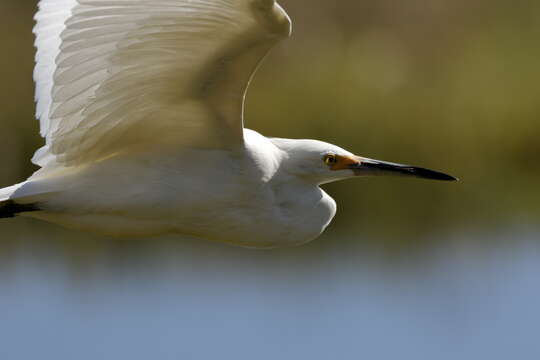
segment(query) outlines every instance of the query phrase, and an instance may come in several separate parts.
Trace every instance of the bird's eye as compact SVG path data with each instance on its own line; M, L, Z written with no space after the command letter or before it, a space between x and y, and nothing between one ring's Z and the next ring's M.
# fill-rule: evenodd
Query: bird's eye
M337 156L333 154L328 154L324 156L323 160L326 165L333 165L337 163Z

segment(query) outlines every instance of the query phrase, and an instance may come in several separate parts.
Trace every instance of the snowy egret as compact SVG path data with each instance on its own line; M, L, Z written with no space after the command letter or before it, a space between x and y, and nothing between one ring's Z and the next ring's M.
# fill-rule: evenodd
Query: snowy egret
M320 141L269 138L243 127L244 96L252 75L269 50L291 33L291 22L285 11L273 0L41 0L36 18L37 65L35 69L37 114L46 143L34 156L33 162L42 167L25 182L0 190L0 217L27 216L73 228L116 236L152 236L172 233L191 238L210 240L257 248L269 248L302 244L318 237L334 217L336 209L335 201L319 187L323 184L356 176L377 175L403 175L438 180L456 180L451 176L431 170L359 157L337 146Z

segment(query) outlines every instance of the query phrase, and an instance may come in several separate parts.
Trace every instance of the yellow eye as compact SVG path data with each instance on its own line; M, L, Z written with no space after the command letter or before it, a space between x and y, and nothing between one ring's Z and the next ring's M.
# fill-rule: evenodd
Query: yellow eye
M336 164L338 160L336 155L332 154L328 154L323 157L324 164L329 165L329 166L334 165Z

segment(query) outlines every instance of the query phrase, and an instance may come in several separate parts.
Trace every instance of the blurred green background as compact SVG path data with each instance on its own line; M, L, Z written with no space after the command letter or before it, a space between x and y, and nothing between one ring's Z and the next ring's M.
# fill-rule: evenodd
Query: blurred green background
M172 334L182 333L219 342L238 358L285 358L310 354L310 358L330 358L339 346L338 358L356 358L360 353L372 358L476 358L490 349L490 360L520 353L525 359L540 356L540 347L533 344L534 322L540 318L536 305L540 299L537 282L525 280L538 279L540 224L540 121L540 2L529 1L475 0L360 0L282 0L294 23L294 35L270 55L251 86L247 103L246 126L269 136L322 139L367 157L440 169L462 179L454 184L395 178L375 178L346 181L325 187L338 203L338 216L323 237L304 247L260 253L213 244L181 243L172 239L121 241L82 234L35 221L20 219L0 222L0 288L13 290L4 304L26 304L28 297L44 298L50 306L68 305L69 311L59 309L55 316L80 320L58 322L76 346L50 358L137 358L159 353L162 358L208 358L196 352L185 354L171 342L157 340L164 328ZM41 143L34 114L32 70L34 52L32 30L36 1L2 0L0 4L0 79L0 187L22 181L36 169L28 160ZM22 322L30 326L52 321L43 317L37 301L30 301L25 309L18 306L6 330ZM140 318L144 303L138 290L154 292L163 302L163 318ZM225 334L237 331L252 340L243 356L215 327L213 316L220 319ZM190 319L190 324L207 324L208 328L184 329L181 320L169 322L171 314L197 313L201 308L214 315ZM215 301L186 303L183 293L211 293ZM153 324L149 331L121 336L127 326L137 326L147 322ZM86 327L83 312L93 310L98 318L82 333L67 331ZM104 307L79 308L89 294L98 297ZM95 339L98 352L76 353L90 339ZM125 314L125 318L107 317L105 302ZM289 350L259 352L267 341ZM342 346L347 336L363 344L365 349ZM116 329L106 339L121 337L119 341L105 340L102 328ZM43 346L58 350L53 339L43 340ZM149 290L146 280L164 286ZM500 306L482 315L494 300ZM14 339L37 339L15 332ZM282 319L284 323L272 325L271 319ZM252 320L235 318L240 312ZM252 338L258 330L266 338ZM396 354L384 345L395 344ZM436 274L427 284L425 275ZM138 351L122 353L131 346ZM227 306L215 299L228 299ZM134 316L141 324L129 323ZM147 298L155 306L157 298ZM444 348L444 356L435 355Z

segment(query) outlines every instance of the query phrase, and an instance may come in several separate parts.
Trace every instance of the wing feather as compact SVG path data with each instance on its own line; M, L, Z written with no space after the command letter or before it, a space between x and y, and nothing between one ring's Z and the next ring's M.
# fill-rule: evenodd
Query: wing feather
M264 56L278 41L290 34L290 20L284 11L272 0L41 0L35 29L37 49L36 80L37 115L41 123L41 132L47 144L35 154L34 161L42 166L52 159L65 165L74 165L94 161L128 149L142 149L149 144L159 143L163 146L177 146L219 148L235 146L242 143L242 121L244 94L253 73Z

